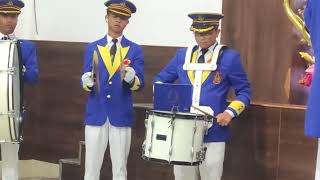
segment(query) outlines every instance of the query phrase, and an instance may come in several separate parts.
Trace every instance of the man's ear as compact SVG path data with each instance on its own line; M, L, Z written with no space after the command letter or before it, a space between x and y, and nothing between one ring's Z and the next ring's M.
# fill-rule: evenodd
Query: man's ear
M212 32L218 35L220 34L221 30L219 29L217 29Z

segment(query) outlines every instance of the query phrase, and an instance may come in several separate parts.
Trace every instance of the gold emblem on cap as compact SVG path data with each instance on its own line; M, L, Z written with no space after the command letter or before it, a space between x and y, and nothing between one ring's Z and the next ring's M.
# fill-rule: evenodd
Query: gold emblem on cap
M217 85L218 84L220 84L222 79L221 75L219 71L216 71L213 79L213 83Z
M11 2L10 0L7 4L7 5L12 6L13 4L12 0Z
M202 21L205 19L203 16L199 16L197 19L197 20Z

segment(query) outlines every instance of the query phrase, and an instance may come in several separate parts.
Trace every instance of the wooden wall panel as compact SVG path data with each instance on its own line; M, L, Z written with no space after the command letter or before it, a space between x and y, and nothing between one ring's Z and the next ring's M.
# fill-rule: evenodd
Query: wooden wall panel
M304 120L304 113L301 113L301 110L293 109L284 109L281 114L281 130L280 128L281 133L279 145L279 173L278 180L297 180L314 179L314 175L316 154L317 145L316 141L311 139L304 136ZM295 176L291 176L291 174L295 174ZM309 162L311 163L304 163Z
M306 94L301 86L296 86L297 80L301 74L301 65L295 61L303 61L297 55L297 51L296 47L299 40L293 32L293 28L284 12L282 4L283 0L240 0L236 1L232 0L224 0L223 9L225 16L222 27L222 42L240 51L243 63L248 73L252 85L253 95L253 100L258 101L278 103L284 103L305 104L306 98ZM291 83L287 80L292 81Z
M227 143L226 150L226 156L224 166L224 177L227 179L238 179L242 180L251 179L257 179L268 180L275 179L277 172L277 146L279 134L279 124L278 119L280 110L275 108L262 108L253 106L247 111L246 111L237 119L231 124L231 139L229 143Z
M67 155L72 157L77 150L76 144L83 139L83 135L78 133L83 131L83 125L82 125L84 110L85 94L80 87L80 78L82 62L82 57L84 46L82 43L65 43L37 42L39 57L39 63L40 73L38 85L30 86L26 86L26 98L28 113L28 117L24 127L24 140L21 146L21 151L30 152L27 154L22 154L22 158L27 159L32 158L39 159L51 162L56 162Z

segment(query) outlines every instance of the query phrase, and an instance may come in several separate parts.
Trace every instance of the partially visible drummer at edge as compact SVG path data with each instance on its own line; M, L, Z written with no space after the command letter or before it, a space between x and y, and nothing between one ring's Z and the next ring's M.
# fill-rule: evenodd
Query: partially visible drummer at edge
M37 54L35 45L31 41L23 40L19 40L13 34L15 30L21 10L24 6L23 2L19 0L0 0L0 43L4 43L6 41L17 40L17 44L19 52L20 60L22 63L22 77L25 82L30 83L34 83L38 81L38 72ZM18 158L19 144L5 143L1 143L2 171L2 180L18 180ZM0 53L5 50L4 49L0 49ZM0 59L0 61L4 61L6 59Z
M225 143L229 138L229 127L232 119L236 117L250 104L251 94L250 84L248 80L240 59L240 54L235 50L220 44L216 40L220 32L219 25L220 21L224 16L223 14L213 13L192 13L188 15L193 21L190 30L193 31L197 44L188 48L184 48L178 49L175 55L167 65L160 73L155 76L154 83L173 83L178 79L180 84L192 84L194 87L192 101L192 105L196 107L190 111L196 113L205 112L216 117L217 121L214 122L204 139L204 146L207 148L205 160L198 166L185 166L175 165L174 170L175 180L197 180L200 173L201 180L220 180L222 175L225 150ZM226 102L228 93L232 87L235 91L235 97L229 104ZM196 65L201 64L196 71L187 69L187 65L183 69L184 64ZM217 68L210 71L200 69L206 65ZM200 90L195 90L196 87L200 87ZM194 110L199 109L200 111Z

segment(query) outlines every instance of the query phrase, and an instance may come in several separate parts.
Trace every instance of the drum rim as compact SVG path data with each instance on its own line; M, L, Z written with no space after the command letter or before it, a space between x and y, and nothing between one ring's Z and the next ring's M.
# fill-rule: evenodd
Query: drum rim
M160 164L178 165L191 166L197 166L201 164L203 162L201 161L194 162L178 161L169 161L161 159L151 158L148 157L144 155L142 155L142 159L143 159L150 162L154 162Z
M179 118L187 120L203 120L208 121L211 119L207 117L209 116L207 116L200 114L185 112L178 112L176 113L175 114L176 118ZM170 111L151 110L147 110L147 113L148 115L153 114L161 115L161 117L172 117L173 113Z

